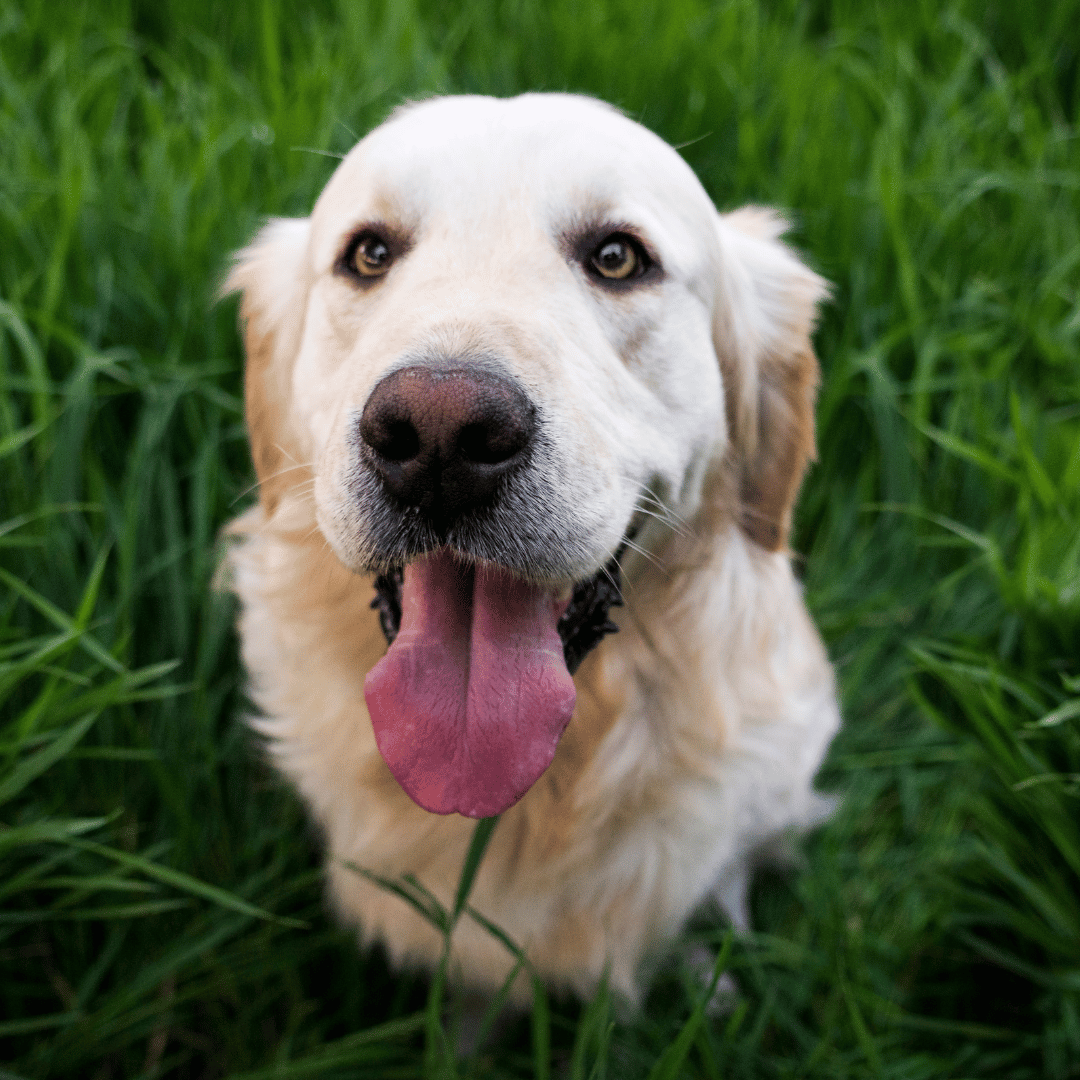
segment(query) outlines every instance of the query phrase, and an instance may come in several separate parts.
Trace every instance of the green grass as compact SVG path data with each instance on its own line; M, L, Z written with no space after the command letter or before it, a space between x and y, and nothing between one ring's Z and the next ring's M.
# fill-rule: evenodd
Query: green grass
M0 1078L463 1076L928 1078L1080 1077L1080 4L902 4L592 0L259 4L105 2L81 8L27 0L0 9L0 808ZM212 301L231 252L267 214L305 213L342 152L401 100L447 90L508 94L527 89L577 89L609 99L678 145L721 208L757 200L791 210L795 242L836 286L817 338L825 372L819 411L820 460L807 481L795 530L810 602L838 667L846 723L821 777L843 799L835 818L805 843L797 870L760 874L753 893L755 934L731 942L724 960L741 989L733 1012L719 1019L695 1011L702 993L675 949L657 961L644 1013L629 1017L603 989L591 1003L546 998L468 1061L455 1063L436 1020L442 983L390 972L380 952L361 953L324 910L318 839L245 730L231 599L212 590L219 527L253 499L240 396L241 353L234 305ZM722 948L726 927L706 911L686 936Z

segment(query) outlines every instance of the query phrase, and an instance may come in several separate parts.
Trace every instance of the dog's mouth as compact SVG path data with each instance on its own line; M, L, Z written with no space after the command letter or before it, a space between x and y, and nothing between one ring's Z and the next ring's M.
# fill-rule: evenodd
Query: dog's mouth
M446 548L378 577L374 602L390 647L365 680L365 695L380 753L404 790L425 810L479 818L499 813L520 799L551 763L559 739L572 714L576 696L572 675L591 648L617 627L609 620L610 608L621 604L619 560L625 545L603 569L571 590L546 588L491 564L471 565Z

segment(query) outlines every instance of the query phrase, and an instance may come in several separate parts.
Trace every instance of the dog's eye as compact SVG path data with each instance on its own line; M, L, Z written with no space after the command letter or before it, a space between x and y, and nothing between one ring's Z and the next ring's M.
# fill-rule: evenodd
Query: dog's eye
M648 267L650 261L639 244L624 234L612 234L602 241L593 251L589 260L591 267L603 278L611 280L626 280L640 276Z
M354 242L344 261L347 268L361 277L368 278L377 277L386 273L392 260L392 255L388 244L376 234L364 233Z

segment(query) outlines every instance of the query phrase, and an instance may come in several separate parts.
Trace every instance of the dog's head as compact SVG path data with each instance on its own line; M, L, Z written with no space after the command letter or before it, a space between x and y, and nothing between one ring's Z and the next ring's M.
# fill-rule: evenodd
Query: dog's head
M270 518L288 494L313 476L317 524L343 564L357 572L404 570L400 634L367 679L366 695L381 752L406 790L426 809L483 816L515 802L548 765L575 701L558 626L577 587L595 577L632 534L637 544L658 545L667 521L694 521L711 486L728 493L720 511L765 550L783 547L797 488L813 447L812 399L818 373L809 338L823 283L776 240L783 222L765 210L719 216L683 159L655 135L598 101L565 95L527 95L516 99L444 98L401 109L346 156L307 219L273 221L239 257L227 288L243 291L247 338L247 417L263 507Z

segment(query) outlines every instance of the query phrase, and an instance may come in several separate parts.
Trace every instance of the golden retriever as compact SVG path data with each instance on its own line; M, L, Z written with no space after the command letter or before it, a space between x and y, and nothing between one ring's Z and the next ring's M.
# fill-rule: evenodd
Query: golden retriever
M786 543L793 502L814 447L813 402L819 372L809 338L826 285L779 240L783 219L759 207L718 215L689 167L664 141L603 103L574 95L532 94L508 100L451 96L402 107L345 156L307 219L273 219L238 257L225 290L241 292L246 336L246 412L260 501L237 521L233 571L256 726L326 832L332 895L339 911L401 963L434 964L441 939L406 903L347 868L351 862L392 878L409 872L449 904L476 818L502 813L471 894L473 906L515 938L550 984L588 995L602 977L633 999L641 960L711 896L743 927L748 859L769 838L819 822L828 806L811 781L839 721L833 673L793 575ZM496 939L470 921L458 927L451 961L459 981L482 990L498 988L514 961Z

